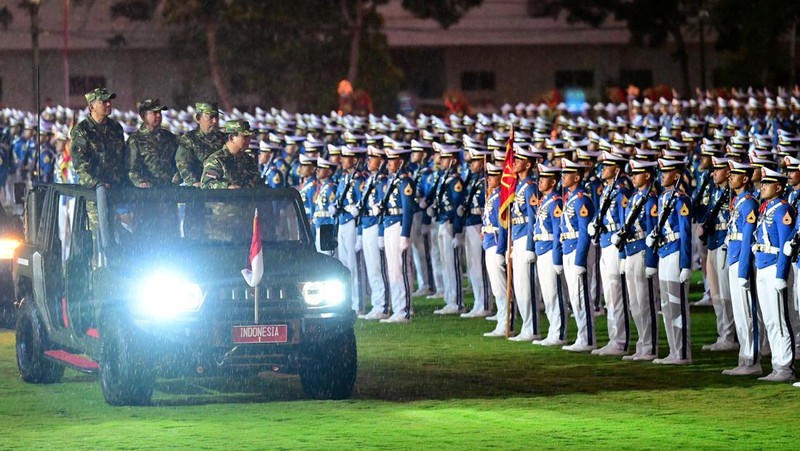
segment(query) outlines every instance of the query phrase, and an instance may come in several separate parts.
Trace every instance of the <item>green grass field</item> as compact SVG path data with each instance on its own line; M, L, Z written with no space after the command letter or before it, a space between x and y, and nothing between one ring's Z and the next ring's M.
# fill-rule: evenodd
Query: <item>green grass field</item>
M354 397L345 401L306 401L297 378L272 376L235 383L214 379L159 381L152 407L118 408L105 405L97 378L68 371L62 384L43 386L23 384L16 370L13 331L0 331L0 449L324 449L520 449L585 448L644 449L700 448L793 449L799 437L797 413L800 390L788 384L766 384L753 379L720 376L720 370L736 365L736 354L699 351L700 346L714 340L714 317L710 308L695 309L692 316L694 364L688 367L667 367L562 351L480 336L494 326L486 320L434 316L435 301L417 301L415 321L407 326L357 322L359 372ZM604 345L605 317L599 317L598 339ZM666 341L662 334L662 357L666 352Z

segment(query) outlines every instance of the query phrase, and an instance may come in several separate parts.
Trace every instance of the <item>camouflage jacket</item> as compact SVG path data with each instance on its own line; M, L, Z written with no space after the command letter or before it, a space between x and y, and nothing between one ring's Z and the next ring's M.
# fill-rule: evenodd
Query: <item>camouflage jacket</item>
M205 160L212 154L221 148L225 142L225 135L219 131L215 131L208 134L203 133L199 127L194 130L190 131L180 138L175 158L178 171L185 184L190 186L201 181L201 175L203 171Z
M243 153L237 156L232 155L226 147L224 147L208 157L203 164L203 170L201 180L201 187L208 189L225 189L232 185L238 185L244 188L258 187L263 185L258 170L257 163L253 158L248 156Z
M131 135L127 141L128 151L128 176L135 187L144 182L149 182L152 186L172 184L173 178L177 173L175 158L177 143L177 137L172 133L160 127L152 132L143 126Z
M119 185L127 182L124 160L126 149L122 127L114 120L107 118L104 124L98 124L90 115L71 130L71 151L79 184L93 188L102 183L107 183L111 185Z

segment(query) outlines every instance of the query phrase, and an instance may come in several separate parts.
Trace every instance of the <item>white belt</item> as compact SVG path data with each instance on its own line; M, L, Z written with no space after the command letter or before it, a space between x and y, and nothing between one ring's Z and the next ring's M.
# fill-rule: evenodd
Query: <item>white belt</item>
M605 224L604 233L610 233L618 231L621 227L615 223L611 223L606 225Z
M673 232L671 233L665 234L663 237L664 244L670 243L675 241L681 238L680 234L678 233Z
M332 216L326 211L322 212L320 211L314 213L314 218L329 218Z
M760 252L768 254L778 254L780 250L776 247L770 246L768 246L764 244L757 244L753 246L754 253L755 252Z
M515 225L519 225L524 224L527 222L527 218L523 217L519 218L515 218L512 220L512 224Z
M580 232L574 231L576 232L572 232L562 233L560 238L562 242L566 240L579 238L578 237Z
M473 215L481 216L483 213L483 209L481 208L474 208L470 210L470 214Z
M635 233L630 239L629 241L637 241L645 238L646 235L644 230L639 232Z
M534 234L533 237L534 241L552 241L553 239L553 234L544 232L546 233L536 234Z
M390 208L386 210L387 214L391 216L394 215L402 215L403 213L403 209L401 208Z
M484 233L494 233L496 232L498 228L490 225L491 226L483 226L480 230Z
M742 233L738 232L736 233L729 233L727 237L728 239L728 241L741 241L742 239Z
M721 223L716 225L714 230L716 231L720 231L727 230L727 224L721 224Z

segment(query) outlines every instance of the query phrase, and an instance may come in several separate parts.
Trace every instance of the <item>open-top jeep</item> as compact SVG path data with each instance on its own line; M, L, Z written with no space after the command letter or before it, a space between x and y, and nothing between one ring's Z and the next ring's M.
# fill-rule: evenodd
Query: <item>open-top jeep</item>
M157 376L226 375L249 377L264 371L298 373L305 392L315 398L346 398L351 394L356 376L356 346L353 327L355 317L347 300L349 278L347 269L337 260L316 251L298 193L292 189L258 190L199 190L194 188L93 190L71 185L37 185L26 195L24 242L17 250L14 272L17 306L16 345L18 367L23 381L34 383L59 383L66 367L99 375L105 400L112 405L149 404ZM240 271L248 264L256 208L259 218L264 260L264 276L254 289L246 283ZM335 247L330 229L319 229L322 249Z

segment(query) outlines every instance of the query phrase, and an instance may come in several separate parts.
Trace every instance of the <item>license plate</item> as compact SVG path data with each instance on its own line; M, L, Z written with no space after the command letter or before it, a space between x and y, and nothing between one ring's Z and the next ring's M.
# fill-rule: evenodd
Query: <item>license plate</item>
M280 325L242 325L233 327L233 343L238 344L263 343L284 343L288 341L288 328L286 324Z

